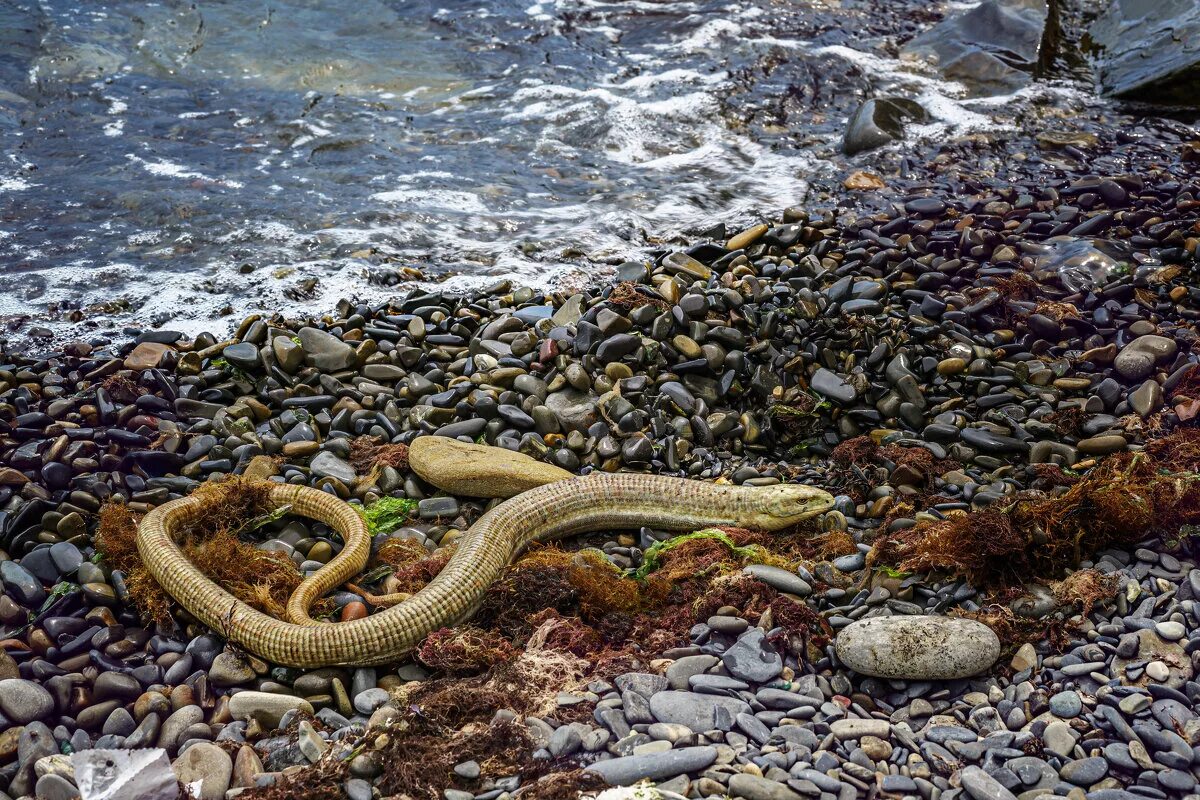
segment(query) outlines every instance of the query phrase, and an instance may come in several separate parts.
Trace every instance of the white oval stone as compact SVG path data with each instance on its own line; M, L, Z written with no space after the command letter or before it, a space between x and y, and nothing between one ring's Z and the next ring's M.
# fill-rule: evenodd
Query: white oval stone
M860 674L893 679L920 680L946 680L973 676L989 668L1000 655L1000 642L996 634L984 624L968 619L935 616L896 616L872 618L856 621L839 631L835 643L836 653L843 663Z

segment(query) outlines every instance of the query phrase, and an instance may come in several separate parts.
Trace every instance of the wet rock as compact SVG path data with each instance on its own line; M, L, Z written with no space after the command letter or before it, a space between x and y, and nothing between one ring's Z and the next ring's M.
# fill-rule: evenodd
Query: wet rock
M930 616L898 616L873 618L854 622L838 632L835 643L838 658L849 667L864 675L907 680L947 680L975 675L989 668L1000 655L1000 642L995 633L985 625L971 620Z
M1114 368L1125 378L1131 381L1140 381L1150 376L1154 370L1156 364L1173 356L1178 349L1175 340L1158 335L1148 334L1137 338L1120 350L1113 363Z
M166 354L172 351L171 347L166 344L147 341L137 345L124 360L124 368L137 371L152 369L158 367Z
M301 345L287 336L277 336L272 339L272 352L280 368L289 374L294 373L303 365L305 358L305 353Z
M819 368L813 375L810 382L812 389L819 394L828 399L844 404L852 403L858 397L858 392L851 383L839 375L824 368Z
M1139 101L1179 105L1196 105L1198 101L1195 91L1196 80L1200 77L1200 53L1180 43L1195 41L1200 34L1200 9L1190 0L1113 0L1090 27L1091 38L1101 50L1098 71L1102 91L1107 94Z
M323 451L313 457L310 463L310 468L316 477L326 477L335 478L348 486L353 484L357 478L357 474L351 465L331 452Z
M1120 451L1126 449L1128 442L1125 437L1119 434L1106 434L1081 440L1077 445L1078 451L1083 454L1092 455L1102 455Z
M0 579L6 592L12 596L21 605L32 608L40 606L47 596L40 581L25 568L13 561L0 561Z
M869 98L850 116L841 146L847 155L853 155L860 152L877 148L903 138L904 134L903 124L907 121L923 122L928 116L923 107L914 101L900 97Z
M409 446L409 463L414 472L424 480L452 494L476 497L510 497L544 484L573 477L572 473L505 448L471 444L440 436L426 436L415 439Z
M222 352L222 357L231 365L242 370L254 370L258 365L259 354L258 349L255 345L248 343L239 343L226 347Z
M1128 395L1128 401L1133 410L1143 418L1146 418L1163 406L1163 393L1162 388L1155 380L1146 380L1138 389Z
M1025 85L1038 58L1047 16L1046 4L1040 0L987 0L966 11L953 15L913 38L902 50L902 55L932 60L945 78L965 83L974 95L986 95L1010 92Z
M352 347L331 334L313 327L303 327L297 333L301 346L304 350L307 363L323 371L332 372L348 369L356 363L356 355Z
M576 430L583 432L598 419L598 413L594 395L573 389L566 389L547 395L544 406L551 410L564 430L569 431Z

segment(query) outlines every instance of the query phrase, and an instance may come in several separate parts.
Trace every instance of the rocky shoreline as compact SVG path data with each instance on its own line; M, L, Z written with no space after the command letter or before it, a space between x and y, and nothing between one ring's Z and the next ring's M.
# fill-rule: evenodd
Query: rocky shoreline
M1189 144L1115 133L1092 153L1082 137L986 178L957 171L953 157L852 186L888 185L887 192L844 193L837 213L794 210L741 232L716 227L694 241L621 266L612 284L553 296L502 283L468 296L410 291L377 308L345 301L323 319L246 318L230 341L135 330L127 344L75 341L38 356L6 351L0 370L0 624L0 784L9 796L64 800L77 795L78 766L90 750L165 748L183 782L202 781L202 797L559 797L649 778L663 797L822 798L1157 798L1193 796L1200 771L1197 665L1200 581L1189 524L1197 522L1195 424L1200 407L1195 266L1200 194ZM256 474L319 487L364 508L391 509L375 545L424 556L363 577L378 592L415 589L487 502L440 492L411 469L401 445L431 434L510 449L536 459L539 475L634 470L753 485L800 481L830 490L838 504L814 527L775 541L742 531L681 543L658 531L617 532L566 545L566 561L519 562L496 604L471 629L474 651L449 631L399 668L288 670L247 655L179 613L152 623L95 537L102 508L115 503L136 515L225 475ZM938 681L916 673L873 678L851 671L836 634L865 619L918 617L987 623L1005 649L994 669L966 637L955 644L985 668L978 676ZM1000 512L1035 496L1055 502L1118 463L1129 479L1107 490L1135 496L1144 462L1169 475L1174 494L1071 507L1083 528L1031 530L1020 518L1015 542L988 535ZM285 517L243 535L309 573L341 547L323 526ZM660 561L694 594L639 595L618 614L612 598L588 601L588 581L623 570L661 576ZM352 620L372 611L364 597L344 589L327 604L330 619ZM965 518L980 534L939 551L926 535ZM565 589L552 582L584 563L591 571ZM455 460L426 469L453 473Z

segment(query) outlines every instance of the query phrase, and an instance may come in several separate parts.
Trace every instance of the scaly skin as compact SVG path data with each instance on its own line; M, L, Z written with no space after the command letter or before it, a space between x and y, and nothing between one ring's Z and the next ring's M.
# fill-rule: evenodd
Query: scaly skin
M137 542L141 559L162 588L204 624L272 663L305 668L339 665L355 666L393 663L412 650L432 631L462 622L474 614L489 587L528 544L596 530L647 527L687 531L722 525L775 531L833 508L833 498L822 490L800 485L746 487L714 484L679 478L623 473L574 478L531 489L487 511L459 540L456 551L442 571L424 588L399 604L363 619L333 624L313 620L308 611L319 598L360 572L369 558L370 536L361 518L350 506L331 495L309 487L278 484L269 494L272 504L292 504L292 512L326 522L341 534L345 545L340 553L297 588L287 603L287 623L257 611L216 585L190 563L174 540L202 510L202 502L194 496L169 502L149 512L140 524Z

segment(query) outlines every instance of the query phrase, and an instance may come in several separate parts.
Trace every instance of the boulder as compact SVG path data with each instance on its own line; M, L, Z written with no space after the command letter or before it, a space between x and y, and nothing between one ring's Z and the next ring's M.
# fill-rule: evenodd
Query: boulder
M1101 90L1103 94L1146 102L1194 106L1200 102L1196 87L1200 74L1200 5L1193 0L1112 0L1105 12L1096 19L1089 31L1092 43L1101 50L1098 67Z
M535 487L573 477L572 473L558 467L538 461L524 454L499 447L479 445L441 436L421 436L411 442L408 455L410 467L422 479L453 495L476 497L511 497Z
M1013 92L1027 84L1039 60L1046 28L1047 6L1045 0L986 0L975 7L946 19L912 39L901 51L902 56L932 60L945 78L963 83L975 97Z
M973 620L933 616L894 616L859 620L843 628L837 635L835 646L838 658L846 665L860 674L892 679L915 680L949 680L977 675L990 667L1000 655L1000 643L998 637L989 627Z

